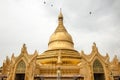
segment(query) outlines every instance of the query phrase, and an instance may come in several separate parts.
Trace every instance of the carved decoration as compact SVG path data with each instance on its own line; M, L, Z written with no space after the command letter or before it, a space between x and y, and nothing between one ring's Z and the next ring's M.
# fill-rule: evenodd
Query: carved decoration
M94 53L98 52L98 49L95 42L94 41L92 48L92 53Z
M104 73L103 67L99 60L97 59L96 59L93 64L93 69L94 73Z
M23 60L19 62L16 69L16 73L25 73L26 66L24 61Z
M21 53L27 53L27 49L26 44L23 44L23 46L21 50Z

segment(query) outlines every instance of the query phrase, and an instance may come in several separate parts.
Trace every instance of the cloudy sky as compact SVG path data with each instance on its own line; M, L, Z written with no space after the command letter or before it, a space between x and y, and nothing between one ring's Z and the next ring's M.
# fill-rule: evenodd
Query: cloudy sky
M118 58L120 58L120 0L4 0L0 0L0 66L2 65L3 59L4 61L6 56L12 57L11 56L13 52L17 57L20 53L21 48L24 42L25 43L26 43L28 50L29 54L33 54L36 49L39 53L39 54L45 51L48 47L48 43L50 35L53 33L57 26L57 19L60 9L61 8L62 8L62 12L64 16L64 24L68 31L72 36L74 41L75 47L75 49L79 51L84 50L85 53L88 54L91 52L91 47L94 41L96 43L100 53L103 55L109 54L111 58L112 59L114 55L118 55Z

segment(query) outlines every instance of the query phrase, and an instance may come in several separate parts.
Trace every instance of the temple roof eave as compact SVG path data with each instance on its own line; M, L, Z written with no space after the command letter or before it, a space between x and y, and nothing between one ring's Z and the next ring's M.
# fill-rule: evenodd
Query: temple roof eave
M98 47L97 49L95 42L92 47L92 50L90 54L85 54L84 51L81 51L80 53L81 57L82 57L89 62L93 61L95 59L93 58L98 58L104 62L105 61L107 61L109 64L109 55L107 53L106 56L101 55L98 50Z

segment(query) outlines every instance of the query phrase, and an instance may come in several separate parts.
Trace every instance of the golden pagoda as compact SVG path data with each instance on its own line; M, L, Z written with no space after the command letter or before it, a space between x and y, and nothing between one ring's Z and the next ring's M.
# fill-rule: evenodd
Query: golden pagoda
M48 49L44 52L40 54L36 51L35 51L33 55L30 55L28 52L25 43L21 49L21 52L19 56L15 57L14 54L12 55L11 59L8 58L8 56L4 62L3 61L3 65L1 68L1 72L0 76L2 80L120 80L120 63L116 55L115 58L111 61L109 61L109 55L103 56L100 54L96 45L96 43L93 43L92 50L90 54L88 55L85 54L84 51L78 52L78 51L74 49L74 43L71 36L68 32L64 26L63 21L63 16L61 10L60 13L58 17L58 25L55 31L50 37L48 45Z

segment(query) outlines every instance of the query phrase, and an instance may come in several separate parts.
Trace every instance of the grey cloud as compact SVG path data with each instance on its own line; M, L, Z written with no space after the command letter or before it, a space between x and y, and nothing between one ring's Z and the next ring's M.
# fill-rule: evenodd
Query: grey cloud
M120 34L120 6L120 1L118 0L75 0L77 1L69 0L46 0L47 4L43 5L43 0L8 0L10 1L5 0L1 0L0 3L0 54L0 66L7 55L10 57L14 51L16 56L20 54L20 49L23 43L26 43L28 48L28 52L33 53L36 48L40 53L41 53L47 49L47 47L50 35L52 34L57 26L57 17L59 13L59 9L62 8L62 10L64 17L64 23L68 31L72 36L75 43L75 47L78 51L83 50L88 54L90 53L92 44L95 41L101 53L101 54L105 55L108 52L111 57L115 54L117 54L120 58L119 53L120 55L120 43L119 45L120 38L119 34ZM53 7L49 6L53 3ZM91 10L92 14L90 15L89 13Z

